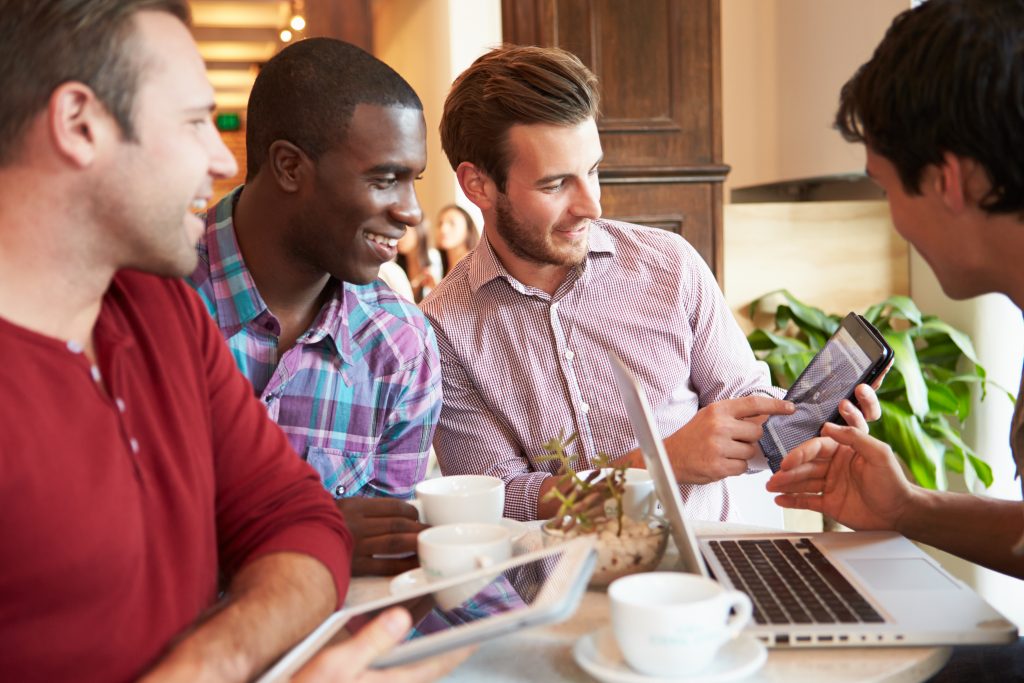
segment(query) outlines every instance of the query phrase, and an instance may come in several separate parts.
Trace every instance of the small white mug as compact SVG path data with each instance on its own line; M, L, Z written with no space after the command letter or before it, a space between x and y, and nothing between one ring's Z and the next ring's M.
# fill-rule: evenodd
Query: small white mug
M468 522L491 524L498 524L502 518L504 506L504 484L500 478L483 475L453 475L424 480L415 485L415 493L424 522L433 526Z
M461 523L433 527L418 533L417 546L420 564L428 583L453 577L493 565L508 559L512 556L512 545L511 532L505 527L493 524ZM455 608L476 594L495 578L490 576L439 591L435 597L442 608L448 610Z
M656 500L654 492L654 483L650 474L646 469L636 468L626 468L625 473L625 489L623 494L622 501L624 515L632 519L641 520L653 513L653 507ZM605 468L595 479L594 483L600 483L608 474L611 468ZM592 474L595 470L586 470L578 473L580 479L585 479ZM613 505L613 501L607 501L606 506ZM608 510L608 514L614 514L613 510Z
M680 676L701 671L709 665L722 645L734 638L750 622L752 607L749 597L738 591L725 589L715 581L696 575L677 572L652 572L628 576L612 582L608 590L611 606L613 633L626 662L636 671L651 676Z

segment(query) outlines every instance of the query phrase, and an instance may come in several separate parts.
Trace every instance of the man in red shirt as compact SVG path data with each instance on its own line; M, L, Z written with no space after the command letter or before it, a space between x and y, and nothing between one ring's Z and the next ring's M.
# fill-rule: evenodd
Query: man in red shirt
M4 503L0 558L0 670L9 680L242 680L252 678L338 606L347 591L352 537L314 472L294 454L242 378L198 298L177 278L192 271L203 223L190 212L209 199L213 179L234 175L237 166L212 125L213 94L190 34L186 0L42 0L3 4L0 14L0 65L5 75L0 118L0 353L0 495ZM408 615L393 611L350 641L320 658L306 675L349 681L361 680L366 663L397 640L408 626ZM416 681L438 673L449 658L403 672Z

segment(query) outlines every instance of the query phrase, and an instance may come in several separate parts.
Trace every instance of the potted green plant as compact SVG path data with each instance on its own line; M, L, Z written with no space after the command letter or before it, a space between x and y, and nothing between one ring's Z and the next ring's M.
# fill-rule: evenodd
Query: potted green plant
M963 441L961 429L971 410L971 385L979 385L984 400L988 383L985 370L980 364L969 336L933 315L923 315L911 299L904 296L894 296L869 307L863 314L883 335L894 352L894 363L877 393L882 409L882 418L870 425L870 434L890 445L919 484L931 489L946 489L948 471L963 474L970 485L976 479L988 487L992 481L991 468ZM747 337L756 355L767 363L777 386L788 388L840 324L841 318L801 302L785 289L763 295L750 304L749 313L755 324L762 318L758 313L769 302L780 301L770 316L770 324L752 331Z
M564 431L544 444L546 454L537 460L559 462L558 482L546 495L545 500L558 500L559 509L556 515L541 526L545 544L558 543L581 534L594 534L598 554L597 565L590 581L591 586L606 586L617 577L655 569L663 556L667 542L668 525L662 518L632 519L623 513L623 500L626 483L626 465L611 465L611 457L600 453L595 459L595 469L584 475L576 469L567 449L577 438L576 433L565 439Z

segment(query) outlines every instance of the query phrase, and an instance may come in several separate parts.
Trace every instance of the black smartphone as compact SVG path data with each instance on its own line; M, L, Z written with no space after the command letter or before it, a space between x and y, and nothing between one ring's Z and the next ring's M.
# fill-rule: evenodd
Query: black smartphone
M893 352L879 332L863 317L852 312L843 319L839 328L815 356L787 392L784 398L797 405L794 414L770 416L763 426L763 434L759 442L772 471L777 472L785 454L808 439L818 436L823 425L830 421L843 424L838 412L838 405L844 397L852 400L855 387L862 383L871 383L885 370L893 356Z

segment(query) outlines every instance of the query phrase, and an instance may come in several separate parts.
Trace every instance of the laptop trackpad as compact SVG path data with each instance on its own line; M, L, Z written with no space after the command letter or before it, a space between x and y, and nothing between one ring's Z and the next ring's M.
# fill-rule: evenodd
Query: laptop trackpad
M867 585L880 590L943 590L956 589L958 586L925 559L908 558L904 559L889 558L885 559L850 559L845 561L861 578Z

